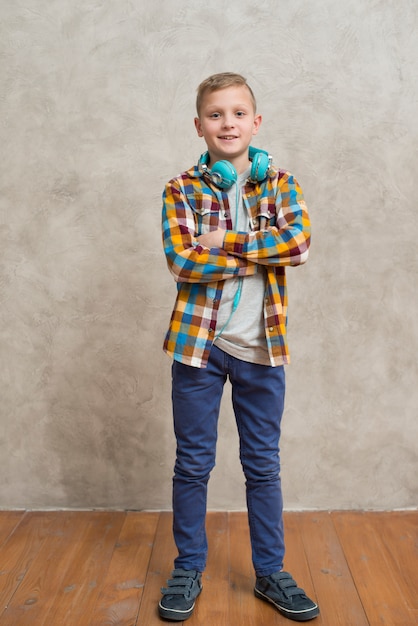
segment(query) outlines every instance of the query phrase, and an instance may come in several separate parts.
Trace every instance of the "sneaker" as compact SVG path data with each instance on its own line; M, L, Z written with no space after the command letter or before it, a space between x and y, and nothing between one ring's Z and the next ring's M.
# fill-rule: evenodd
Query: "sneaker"
M283 616L295 621L307 621L316 617L319 615L319 607L311 600L306 595L303 589L299 588L289 573L280 571L265 577L257 577L256 583L254 591L256 597L269 602L273 604Z
M202 588L201 577L201 573L194 570L175 569L172 573L172 578L167 581L168 587L160 589L163 596L159 604L159 616L165 619L175 621L182 621L187 619L192 615L195 605L195 601L201 592Z

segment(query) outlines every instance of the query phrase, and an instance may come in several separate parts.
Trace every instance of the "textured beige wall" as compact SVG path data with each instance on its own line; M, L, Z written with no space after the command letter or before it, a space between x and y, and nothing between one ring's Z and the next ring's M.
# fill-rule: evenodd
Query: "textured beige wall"
M293 363L287 370L288 392L282 442L283 480L287 508L388 508L417 506L418 379L417 214L416 210L418 7L416 0L296 0L240 1L142 0L17 0L0 5L0 137L2 156L0 177L0 507L94 507L169 508L174 447L170 402L170 360L160 350L176 289L163 259L160 237L160 198L165 180L193 164L204 147L193 128L195 87L209 73L227 70L242 72L254 87L264 119L256 144L274 153L276 163L293 171L304 188L313 223L312 253L307 266L290 270L290 341ZM221 421L218 460L210 490L210 508L243 508L245 501L234 423L227 388Z

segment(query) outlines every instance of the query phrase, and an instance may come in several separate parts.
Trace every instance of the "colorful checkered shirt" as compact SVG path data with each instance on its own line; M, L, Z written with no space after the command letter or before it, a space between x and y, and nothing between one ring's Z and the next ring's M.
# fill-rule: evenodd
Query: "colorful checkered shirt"
M271 168L268 177L260 183L246 182L243 191L243 201L249 216L251 232L237 232L232 230L227 194L213 185L195 166L167 183L163 195L162 228L164 249L168 266L177 284L177 296L163 348L173 359L194 367L206 367L210 351L216 333L217 315L225 280L235 277L253 275L261 264L266 269L266 284L264 304L265 331L271 365L276 366L289 363L286 328L287 324L287 295L285 266L301 265L307 260L310 242L310 222L302 191L297 181L289 172ZM200 244L196 237L217 228L226 229L223 247L209 249Z

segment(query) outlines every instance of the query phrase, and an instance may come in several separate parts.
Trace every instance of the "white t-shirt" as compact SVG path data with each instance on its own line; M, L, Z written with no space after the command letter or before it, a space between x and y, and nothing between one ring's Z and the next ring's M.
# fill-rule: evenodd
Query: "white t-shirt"
M225 280L218 316L215 341L215 345L220 349L233 356L244 361L266 365L271 365L266 342L264 319L265 273L263 266L258 266L258 271L255 275L239 278L234 278ZM251 222L242 200L242 188L250 173L249 169L239 176L236 183L228 191L228 199L230 207L232 223L234 231L247 232L251 231Z

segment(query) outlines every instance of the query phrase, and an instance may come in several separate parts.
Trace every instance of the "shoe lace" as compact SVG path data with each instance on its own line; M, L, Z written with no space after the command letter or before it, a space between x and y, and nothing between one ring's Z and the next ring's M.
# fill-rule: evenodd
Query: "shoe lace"
M160 590L163 595L183 595L187 599L191 598L193 587L196 581L196 576L197 572L193 570L187 570L177 569L172 572L172 578L167 581L167 587Z

